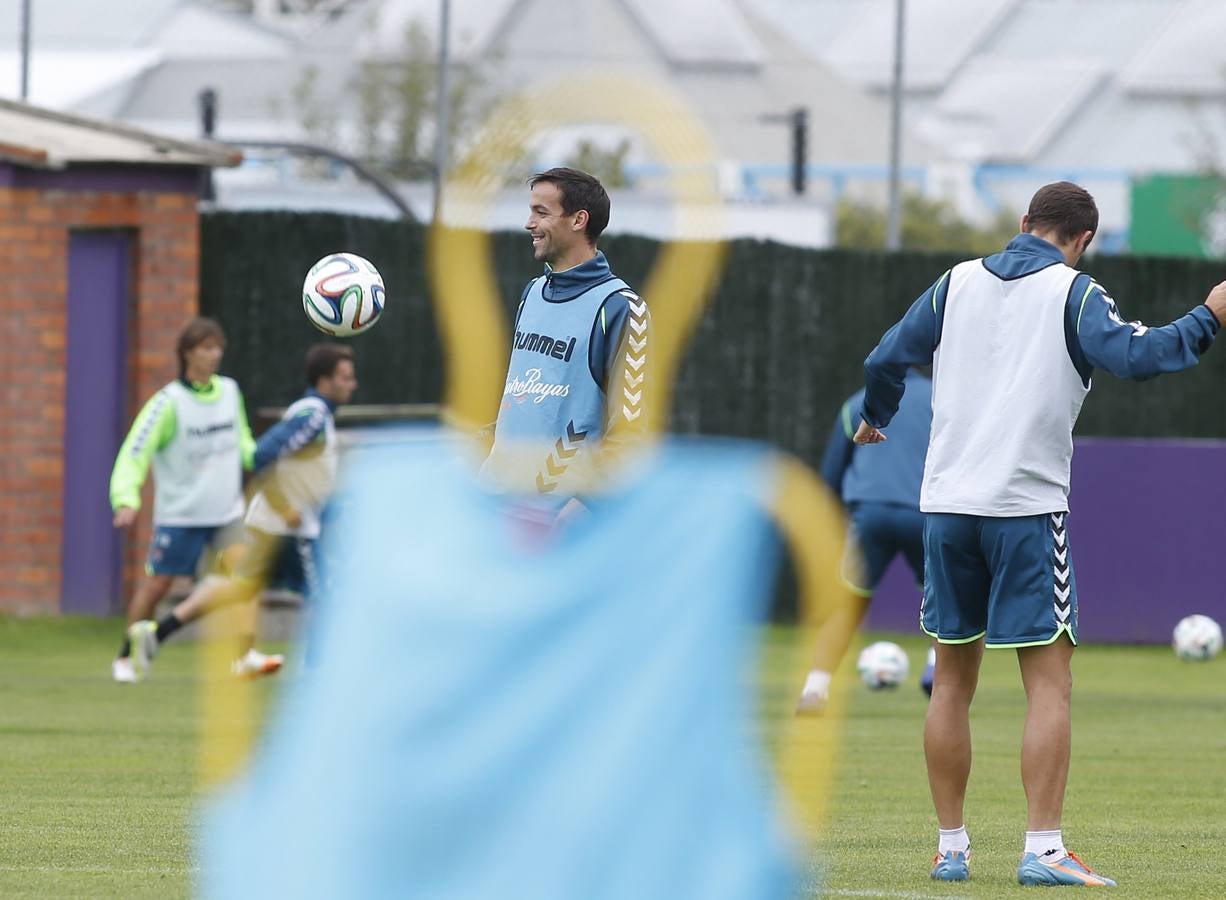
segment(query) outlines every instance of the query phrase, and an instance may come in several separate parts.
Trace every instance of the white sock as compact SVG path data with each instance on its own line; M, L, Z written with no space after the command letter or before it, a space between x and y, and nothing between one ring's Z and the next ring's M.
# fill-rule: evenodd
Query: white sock
M1059 861L1068 855L1062 839L1062 833L1060 829L1055 830L1035 831L1025 831L1025 844L1024 853L1035 853L1041 861L1049 863Z
M824 698L828 697L832 677L830 673L821 670L813 669L808 674L802 692L805 696L814 695Z
M969 838L964 824L956 829L938 829L939 835L938 853L943 855L950 851L968 852L970 844Z

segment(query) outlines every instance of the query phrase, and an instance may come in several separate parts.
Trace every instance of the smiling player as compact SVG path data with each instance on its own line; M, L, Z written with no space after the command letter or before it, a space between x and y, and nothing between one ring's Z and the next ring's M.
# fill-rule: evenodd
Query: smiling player
M646 371L648 315L645 302L614 274L596 242L609 221L610 199L598 179L571 168L553 168L530 178L530 211L525 227L531 236L534 257L545 264L545 273L531 281L524 291L515 320L515 332L507 378L495 429L495 440L483 472L498 485L562 498L573 492L558 488L601 438L633 432L643 421Z

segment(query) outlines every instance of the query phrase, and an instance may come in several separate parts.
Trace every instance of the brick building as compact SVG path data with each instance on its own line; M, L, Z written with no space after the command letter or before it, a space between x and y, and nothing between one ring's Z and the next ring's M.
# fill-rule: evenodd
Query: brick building
M148 532L147 512L133 535L117 534L112 527L107 485L115 453L140 403L177 373L173 340L186 320L198 311L198 194L204 169L238 164L240 154L217 144L167 139L124 126L55 113L18 103L0 100L0 562L0 613L118 612L141 559Z

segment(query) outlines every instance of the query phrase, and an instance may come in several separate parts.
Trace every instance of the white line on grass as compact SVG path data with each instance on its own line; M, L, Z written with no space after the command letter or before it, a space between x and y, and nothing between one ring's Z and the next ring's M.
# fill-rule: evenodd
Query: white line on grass
M833 896L883 898L905 898L905 900L942 900L943 895L931 895L909 891L881 891L869 889L835 889L822 892L826 895Z
M57 866L45 865L41 866L27 865L23 866L13 865L0 865L0 872L44 872L94 874L113 873L118 874L175 875L198 872L199 868L193 867L176 868L150 867L112 866L103 865L87 866Z

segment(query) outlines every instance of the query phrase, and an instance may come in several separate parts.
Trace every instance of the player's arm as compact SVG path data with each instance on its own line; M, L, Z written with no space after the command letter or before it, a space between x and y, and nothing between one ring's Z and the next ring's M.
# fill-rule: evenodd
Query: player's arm
M282 420L263 434L256 444L253 471L260 474L255 486L263 495L275 512L291 527L297 527L300 521L299 511L287 500L277 481L275 462L302 451L315 441L326 425L327 413L322 401L302 410L295 416Z
M905 376L910 366L930 364L939 343L951 271L946 271L939 280L919 297L900 321L887 332L865 362L865 396L860 413L863 423L856 433L856 443L875 442L885 439L879 431L887 426L896 413L905 389ZM869 439L861 440L867 434Z
M136 418L117 455L109 485L110 502L115 515L115 525L120 528L131 524L141 506L140 493L154 454L172 440L178 426L172 399L165 391L159 391L145 405Z
M853 439L857 425L856 418L859 408L854 397L843 404L835 421L826 445L821 465L821 477L835 497L841 498L843 480L847 469L851 464L856 446Z
M275 468L265 474L260 481L260 490L270 506L283 520L291 528L297 528L301 523L301 514L286 497L279 483Z
M245 402L240 390L238 394L237 421L240 455L243 469L253 470L256 445L245 410Z
M1073 362L1087 385L1093 368L1102 369L1120 378L1140 381L1193 367L1212 344L1220 328L1221 317L1226 317L1226 282L1215 287L1205 302L1183 316L1164 326L1151 328L1138 321L1125 321L1115 302L1097 282L1083 274L1074 279L1065 316L1066 341Z
M615 293L607 298L593 327L589 364L594 378L603 388L606 398L606 442L615 442L641 437L647 424L646 407L650 397L650 381L647 376L650 317L646 302L635 293L627 289Z
M307 407L291 418L283 419L263 434L256 443L253 454L253 472L260 472L280 459L300 452L318 437L326 425L327 411L322 402Z

